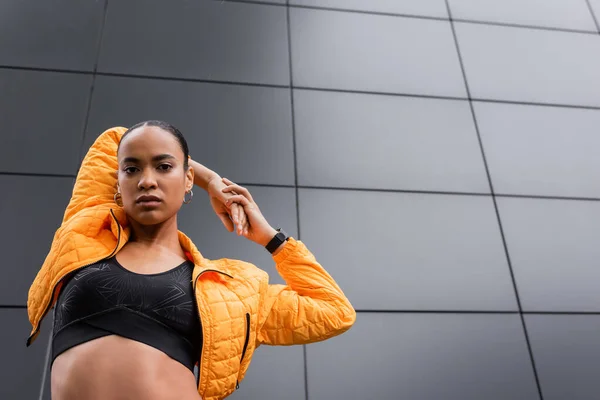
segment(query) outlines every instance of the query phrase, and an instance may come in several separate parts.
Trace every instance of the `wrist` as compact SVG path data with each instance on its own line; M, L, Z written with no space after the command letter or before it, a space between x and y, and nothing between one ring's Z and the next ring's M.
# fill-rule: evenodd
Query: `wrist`
M277 233L277 230L272 227L269 227L261 236L257 243L263 247L267 246L267 245L273 238Z
M206 191L208 191L209 184L215 179L221 180L221 177L217 173L202 165L195 161L190 159L189 162L190 167L194 170L194 184L200 187Z

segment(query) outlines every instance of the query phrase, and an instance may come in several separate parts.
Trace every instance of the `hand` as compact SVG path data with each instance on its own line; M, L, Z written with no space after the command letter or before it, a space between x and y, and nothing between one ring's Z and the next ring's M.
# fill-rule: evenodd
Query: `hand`
M235 191L225 192L222 190L228 186L219 178L209 180L207 191L209 195L210 202L213 209L228 231L232 232L234 228L233 224L235 224L237 228L237 234L241 235L243 231L248 229L248 219L241 204L234 203L229 207L225 205L226 201L237 194Z
M221 190L226 193L238 193L227 199L226 206L231 207L237 203L242 206L249 223L247 227L242 230L242 235L246 238L262 246L266 246L275 235L278 232L268 223L247 189L234 183L225 177L221 179L228 186Z

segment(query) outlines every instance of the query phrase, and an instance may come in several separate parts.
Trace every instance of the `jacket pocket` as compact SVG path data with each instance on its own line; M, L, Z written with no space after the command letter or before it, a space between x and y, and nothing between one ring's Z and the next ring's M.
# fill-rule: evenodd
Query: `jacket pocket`
M246 354L248 345L249 344L250 334L250 314L246 312L245 319L246 321L245 338L244 344L241 357L240 360L240 374L242 367L242 363ZM236 384L236 390L239 389L239 378Z

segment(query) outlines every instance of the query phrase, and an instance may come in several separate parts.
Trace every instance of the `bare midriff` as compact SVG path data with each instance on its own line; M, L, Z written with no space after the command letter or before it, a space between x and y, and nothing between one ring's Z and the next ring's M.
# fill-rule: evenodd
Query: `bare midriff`
M81 399L92 400L129 400L133 399L156 400L202 400L197 391L195 375L188 368L159 350L145 344L115 335L109 335L76 346L62 353L54 360L51 371L51 399L56 400L77 400Z

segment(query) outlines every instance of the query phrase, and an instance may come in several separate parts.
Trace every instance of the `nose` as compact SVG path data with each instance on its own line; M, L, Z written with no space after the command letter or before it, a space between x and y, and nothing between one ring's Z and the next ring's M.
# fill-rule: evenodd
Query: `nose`
M142 190L146 190L157 187L157 183L151 168L148 168L143 171L141 175L140 179L138 183L138 189Z

